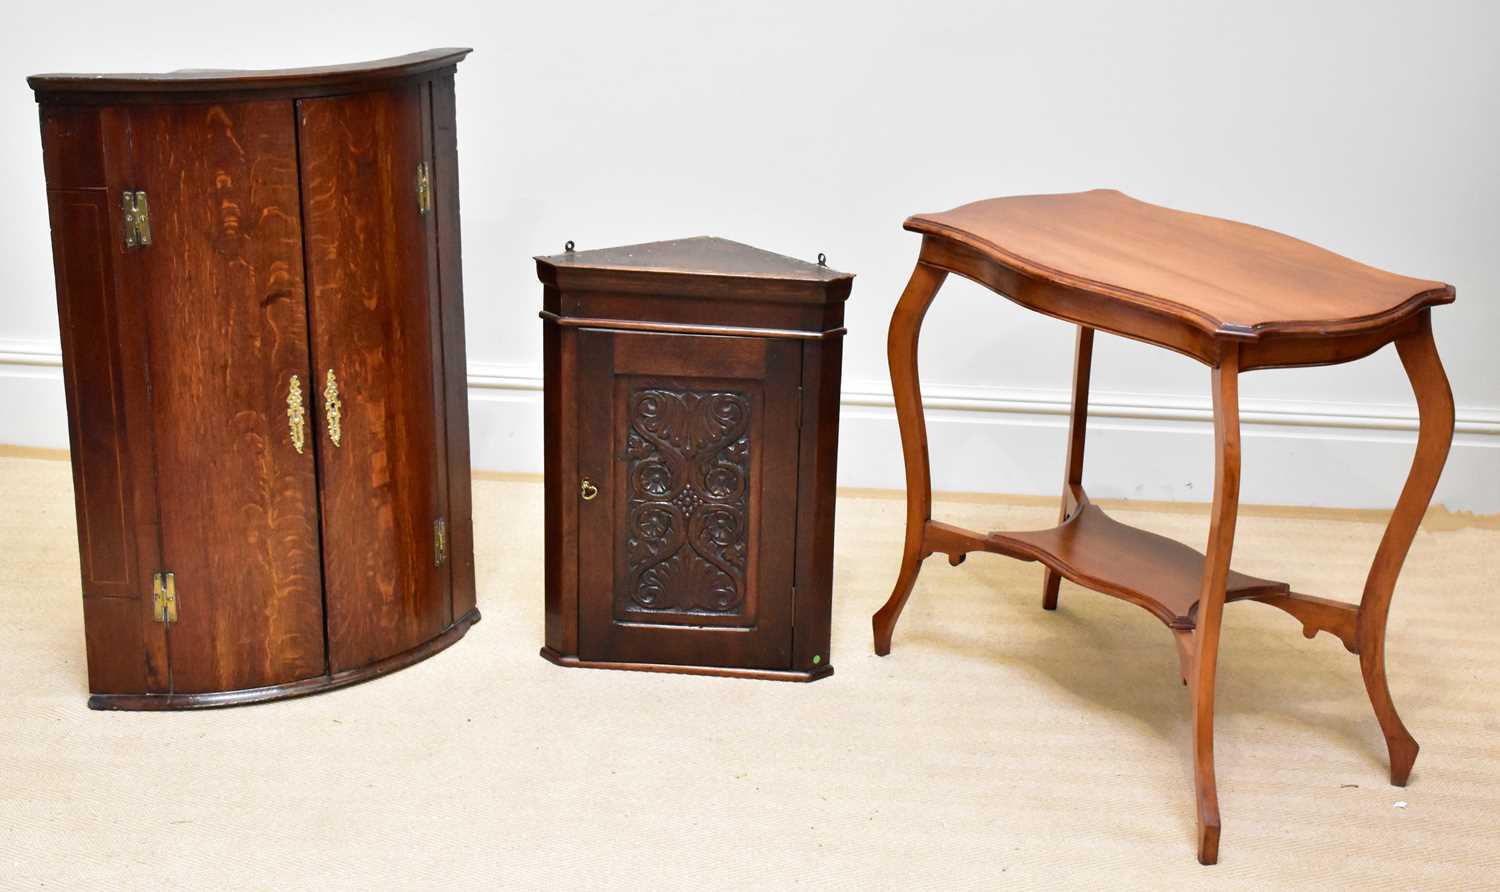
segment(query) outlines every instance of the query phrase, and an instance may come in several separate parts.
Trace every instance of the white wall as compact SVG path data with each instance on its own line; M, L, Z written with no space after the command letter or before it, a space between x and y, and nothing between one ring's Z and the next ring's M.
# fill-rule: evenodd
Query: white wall
M530 258L574 239L581 248L711 232L808 259L825 251L835 267L859 273L849 306L842 482L900 487L900 460L884 362L884 328L919 246L899 225L906 215L994 195L1114 186L1149 201L1261 223L1398 272L1455 282L1460 301L1435 312L1436 335L1458 400L1459 435L1438 497L1451 507L1500 512L1500 251L1500 18L1493 3L1133 3L587 2L516 4L365 0L359 3L157 1L17 4L8 9L0 76L0 148L9 202L0 222L6 277L0 296L0 442L66 446L40 152L27 73L323 64L459 43L477 48L458 76L465 264L477 466L524 470L540 468L538 287ZM1051 493L1058 489L1072 332L965 282L952 280L929 316L922 352L939 488ZM1335 369L1253 373L1245 379L1246 501L1357 506L1390 504L1408 465L1415 410L1393 349ZM1098 346L1087 484L1095 495L1202 500L1210 471L1205 369L1167 353L1106 336Z

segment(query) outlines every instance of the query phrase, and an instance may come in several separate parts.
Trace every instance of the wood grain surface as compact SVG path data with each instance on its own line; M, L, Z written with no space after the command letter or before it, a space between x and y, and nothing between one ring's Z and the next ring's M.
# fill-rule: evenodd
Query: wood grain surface
M129 507L130 469L125 459L128 447L118 345L113 336L118 324L112 260L113 235L108 192L96 189L58 190L50 196L57 272L61 332L69 354L90 350L101 361L64 368L72 415L97 421L88 428L75 431L70 452L81 459L74 464L74 485L78 498L78 532L84 593L91 595L137 596L140 590ZM155 563L154 547L146 560Z
M1265 332L1323 333L1378 328L1432 305L1453 301L1452 285L1385 272L1283 234L1237 222L1154 206L1111 189L1079 193L1007 197L974 202L946 212L911 216L905 223L908 230L958 241L1023 274L1180 318L1211 334L1250 338ZM1006 295L1025 304L1028 294L1022 288Z
M90 687L94 691L160 691L169 686L165 630L151 621L146 597L160 552L155 522L155 480L149 467L142 473L132 449L128 388L143 396L144 380L125 374L122 356L128 345L115 334L122 330L116 281L118 270L108 190L100 189L48 190L64 364L81 575ZM135 513L139 503L154 522L138 526ZM137 327L129 340L138 347L145 334ZM148 429L138 445L150 445Z
M115 109L42 106L40 110L69 425L80 546L90 690L102 692L162 692L171 688L166 628L155 620L151 597L152 577L160 565L160 527L148 381L147 302L124 298L134 287L121 239L123 212L118 190L130 179L129 117ZM123 579L94 568L110 566L116 555L124 555L129 566ZM114 529L106 519L119 517L122 526Z
M321 475L330 668L337 672L403 651L439 633L452 620L447 586L448 564L435 565L433 522L443 515L447 494L442 465L444 392L434 379L434 327L428 271L428 219L417 212L416 169L423 156L424 127L422 89L415 87L305 100L298 103L309 287L317 386L318 456ZM329 369L336 374L342 406L342 439L336 447L328 436L323 388Z
M1045 531L992 533L984 537L991 550L1021 557L1034 557L1074 583L1141 605L1173 628L1186 629L1194 626L1203 572L1204 555L1185 544L1117 522L1085 498L1066 523ZM1287 591L1287 584L1228 571L1226 596L1231 600ZM936 537L929 534L929 545L942 552Z
M291 103L269 101L142 108L129 111L134 186L149 193L154 246L127 254L136 291L149 305L150 374L163 565L175 573L180 619L169 629L174 691L193 692L255 687L321 675L325 668L316 480L312 453L297 454L290 442L285 403L292 374L309 381L308 337L302 270L296 137Z

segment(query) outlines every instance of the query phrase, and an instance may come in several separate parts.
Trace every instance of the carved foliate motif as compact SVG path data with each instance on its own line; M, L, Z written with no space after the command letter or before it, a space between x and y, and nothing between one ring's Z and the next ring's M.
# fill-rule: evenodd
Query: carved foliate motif
M647 387L632 393L625 453L629 519L625 530L628 571L624 608L628 611L733 614L741 609L745 597L750 457L749 437L750 399L735 392L671 390Z

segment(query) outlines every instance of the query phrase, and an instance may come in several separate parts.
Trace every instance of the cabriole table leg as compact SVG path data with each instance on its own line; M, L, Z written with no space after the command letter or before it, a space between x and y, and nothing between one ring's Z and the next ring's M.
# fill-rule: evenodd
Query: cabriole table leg
M882 656L889 654L894 627L911 592L926 554L924 549L925 529L931 518L931 486L926 433L918 373L918 342L923 318L947 275L946 271L918 262L893 315L888 337L888 354L896 412L901 435L906 476L907 516L904 548L900 571L889 600L872 617L875 653Z
M1437 353L1431 330L1429 313L1424 311L1418 329L1396 340L1397 350L1415 393L1419 414L1419 434L1412 467L1377 551L1364 588L1356 622L1361 669L1367 691L1388 746L1391 782L1398 786L1405 786L1419 748L1396 712L1387 683L1384 654L1386 620L1397 577L1435 489L1451 445L1454 423L1454 405L1449 383Z
M1228 347L1212 375L1215 446L1215 480L1210 526L1194 633L1196 646L1190 678L1193 701L1195 780L1197 803L1198 860L1205 865L1217 862L1220 831L1220 822L1214 765L1213 736L1215 680L1220 630L1236 524L1239 495L1240 461L1240 440L1237 379L1239 360L1237 347Z

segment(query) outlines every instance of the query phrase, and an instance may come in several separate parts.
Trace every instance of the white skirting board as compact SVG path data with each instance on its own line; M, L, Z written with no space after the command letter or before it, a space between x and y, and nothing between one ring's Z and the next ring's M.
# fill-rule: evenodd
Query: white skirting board
M1247 504L1372 508L1392 507L1405 480L1415 440L1416 407L1363 404L1355 407L1283 401L1242 403L1242 501ZM929 386L924 394L935 490L1054 495L1060 493L1069 392L975 387ZM1213 450L1209 401L1097 391L1092 395L1084 480L1091 497L1204 502L1211 498ZM475 469L524 472L542 471L542 385L539 369L475 363L470 366L471 459ZM0 343L0 444L66 449L66 414L59 354L29 342ZM847 487L904 488L900 440L888 386L876 382L846 381L841 418L839 484ZM1459 406L1453 447L1434 501L1451 509L1485 514L1500 512L1500 409Z

